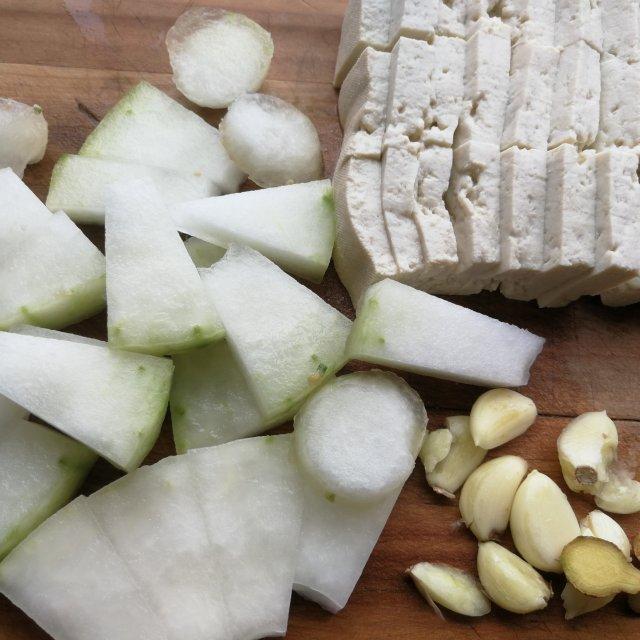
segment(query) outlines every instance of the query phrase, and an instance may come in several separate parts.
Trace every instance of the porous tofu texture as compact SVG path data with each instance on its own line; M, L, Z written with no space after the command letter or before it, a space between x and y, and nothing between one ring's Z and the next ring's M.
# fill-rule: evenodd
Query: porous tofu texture
M602 51L603 41L601 0L557 0L556 11L556 23L555 42L557 46L568 47L578 42L582 41L598 52Z
M465 23L466 0L394 0L391 9L390 42L395 43L400 36L418 39L429 39L436 35L464 38L465 34Z
M624 284L620 285L601 294L601 301L607 306L617 307L640 303L640 274Z
M604 52L630 62L640 62L640 0L599 0L602 12L603 48Z

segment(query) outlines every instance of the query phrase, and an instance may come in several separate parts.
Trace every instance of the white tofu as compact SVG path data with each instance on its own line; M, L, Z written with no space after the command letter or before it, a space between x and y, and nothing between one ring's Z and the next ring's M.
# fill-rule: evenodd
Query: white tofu
M582 41L600 53L603 47L603 40L601 0L557 0L556 11L556 20L555 43L558 47L565 48Z
M639 160L637 152L627 149L612 149L599 153L595 158L597 192L595 218L595 267L585 275L541 296L539 300L540 306L552 307L563 306L584 295L596 295L632 278L640 267L640 182L638 176Z
M640 274L634 278L620 285L601 294L601 300L604 305L614 307L618 307L632 305L640 302Z
M369 46L375 49L385 50L389 48L389 34L392 0L349 0L343 21L341 36L334 78L334 86L340 87L344 79L364 49Z
M464 96L466 104L455 139L455 145L460 146L469 141L484 142L499 145L504 125L509 88L509 73L511 57L510 30L506 25L502 25L501 35L488 30L479 30L468 40L464 80Z
M391 250L384 222L381 195L381 181L382 169L380 161L364 159L347 159L338 166L334 175L333 184L337 223L337 237L334 252L334 263L340 279L347 289L354 303L359 299L361 292L371 284L387 277L394 277L398 272Z
M603 47L604 52L630 62L640 62L640 0L600 0L600 4L602 13Z
M507 298L529 300L526 289L527 282L538 275L544 261L544 229L547 174L546 163L547 151L536 149L521 149L513 147L501 153L501 193L500 198L501 220L501 291Z
M509 98L502 137L501 147L504 151L513 145L527 149L537 149L546 150L551 124L551 113L554 89L560 54L556 48L534 43L523 43L513 47L509 86Z
M584 148L593 144L598 132L600 117L601 76L600 67L600 54L583 41L579 41L564 49L560 55L559 67L554 92L549 148L553 148L563 143L570 143Z
M622 59L605 54L601 63L602 87L602 92L600 104L600 128L597 141L598 150L613 146L624 146L633 147L640 144L640 63L629 63Z
M390 42L394 43L401 37L425 40L430 39L435 35L440 35L463 38L465 37L465 20L466 0L394 0L391 10Z
M447 203L452 219L458 246L458 255L461 271L465 271L465 276L480 275L493 271L500 266L500 150L498 145L474 141L466 143L454 151L452 178L447 196Z

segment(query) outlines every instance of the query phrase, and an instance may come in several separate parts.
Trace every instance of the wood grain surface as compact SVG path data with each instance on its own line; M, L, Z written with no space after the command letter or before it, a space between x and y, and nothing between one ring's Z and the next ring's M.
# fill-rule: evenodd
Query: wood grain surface
M63 152L76 152L88 133L124 91L144 77L183 102L172 85L163 35L179 15L195 2L181 0L0 0L0 95L41 105L50 125L50 142L44 161L26 171L25 181L44 199L53 164ZM541 639L634 638L640 634L640 625L621 598L604 610L566 624L558 595L545 612L519 617L497 610L482 619L471 620L445 613L446 622L436 617L402 574L409 565L424 560L445 562L473 570L476 548L473 536L458 525L458 506L434 495L426 485L421 465L417 465L346 609L335 617L294 595L288 638L295 640L383 640ZM496 293L457 299L463 305L532 330L548 339L544 352L533 367L531 383L525 392L536 401L541 417L528 434L491 454L516 453L563 485L555 450L556 437L570 418L586 411L607 409L620 428L623 456L632 464L640 463L640 311L638 306L618 310L603 308L597 299L583 300L563 310L538 310L535 305L508 301ZM337 94L330 86L346 0L228 0L196 3L242 11L272 32L277 50L264 90L292 102L312 118L321 135L327 173L331 175L342 139L336 111ZM429 411L431 427L441 426L445 415L468 412L480 389L409 375L405 378L420 391ZM5 599L0 599L0 640L40 640L47 636ZM353 317L348 296L331 269L322 284L313 288L336 307ZM85 487L86 494L116 478L119 472L100 460ZM104 314L70 329L76 333L106 338ZM168 420L148 463L174 453ZM631 536L640 530L640 517L629 516L619 519ZM594 507L588 498L570 497L580 517ZM89 227L84 230L102 248L103 230ZM209 122L218 122L221 112L198 110ZM563 583L554 579L554 591L559 595Z

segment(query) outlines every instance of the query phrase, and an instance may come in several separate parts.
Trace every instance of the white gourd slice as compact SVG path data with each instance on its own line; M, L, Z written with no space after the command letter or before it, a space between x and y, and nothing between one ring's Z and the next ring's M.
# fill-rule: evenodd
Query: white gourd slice
M195 491L202 507L211 542L220 560L220 579L225 586L224 595L234 638L245 639L285 635L287 624L303 512L302 490L294 459L291 435L246 439L212 448L193 451L185 456L192 469Z
M179 231L198 237L208 242L225 247L232 243L239 243L252 247L289 272L312 281L321 281L330 261L335 239L335 214L330 179L197 200L181 204L173 209L172 216Z
M242 96L232 103L219 126L223 144L231 159L260 187L272 187L321 179L323 171L322 151L317 131L311 120L294 106L275 96L256 93Z
M1 169L0 174L0 296L0 329L5 329L15 324L27 322L55 328L60 328L87 318L97 313L104 307L105 259L101 253L63 212L52 214L10 169Z
M146 355L115 351L102 346L55 338L46 338L0 332L0 392L43 420L89 447L121 469L131 471L139 465L156 441L166 410L173 367L169 360Z
M9 167L21 178L27 165L40 162L44 156L48 140L48 126L41 107L37 105L32 106L6 98L0 98L0 168Z
M99 524L144 591L171 639L176 640L225 640L230 637L217 553L213 552L186 457L172 457L150 467L144 467L105 487L89 498L89 505Z
M173 433L176 451L181 454L190 449L215 445L257 434L267 429L243 373L226 341L221 342L184 354L174 356L175 371L172 384L170 401Z
M4 556L42 522L73 497L93 465L97 456L83 445L47 427L20 419L4 423L0 418L0 484L3 498L0 504L0 560Z
M347 318L311 291L283 272L275 265L255 251L246 247L232 245L223 259L201 274L225 328L228 342L243 371L264 419L270 423L284 420L292 416L308 394L343 366L346 361L344 348L352 324Z
M46 202L47 207L53 211L64 210L71 219L79 223L96 224L104 224L104 204L106 188L112 183L125 179L147 179L152 181L160 192L164 202L168 205L205 197L219 195L219 190L214 182L204 177L175 172L159 167L140 165L124 162L64 154L57 162L53 170Z
M402 486L412 471L425 435L427 416L422 399L403 380L394 374L380 371L366 371L339 377L328 383L308 400L294 419L296 450L302 469L319 490L327 492L339 498L356 502L372 502L382 500Z
M152 609L122 560L96 522L84 497L80 497L47 520L7 557L0 566L0 591L19 607L52 637L62 640L168 640L156 613Z
M152 182L141 180L117 182L108 188L106 198L105 241L107 260L108 343L116 348L158 355L174 353L201 346L222 338L224 330L206 293L196 268L189 256L158 190Z
M385 280L370 287L362 297L358 305L357 316L347 349L350 358L439 378L491 387L511 387L525 385L529 378L529 369L542 349L545 340L526 331L391 280Z
M0 429L6 424L22 419L27 418L29 412L4 396L0 395Z
M176 86L189 100L201 106L213 108L225 108L235 99L244 93L258 91L266 76L274 53L274 45L270 34L258 24L242 14L206 7L196 7L183 13L167 33L166 44L173 72L173 80Z
M226 248L215 245L192 236L185 241L185 247L196 267L201 268L207 268L222 258L226 252Z
M245 177L241 170L233 163L222 145L218 130L196 114L192 112L149 83L141 82L126 93L112 108L88 137L78 153L82 156L115 160L163 168L190 176L203 177L213 181L223 193L235 192Z

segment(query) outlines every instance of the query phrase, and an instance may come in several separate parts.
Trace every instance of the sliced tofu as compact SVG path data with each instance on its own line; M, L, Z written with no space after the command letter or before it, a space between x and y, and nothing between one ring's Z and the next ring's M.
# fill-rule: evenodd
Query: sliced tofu
M343 21L341 36L334 78L334 86L340 87L349 71L365 48L370 47L381 50L389 49L389 35L392 0L349 0Z
M398 272L391 250L384 222L381 197L382 166L379 160L348 158L337 167L333 182L337 222L337 237L334 253L334 262L339 276L355 304L359 298L361 293L371 284L387 277L394 277Z
M509 75L511 55L510 35L511 31L508 25L500 24L500 28L482 28L476 31L468 41L464 79L464 96L466 104L455 139L455 145L460 146L470 141L484 142L499 145L504 125L509 89Z
M369 47L364 51L345 79L339 96L338 109L344 136L343 147L341 153L342 157L368 158L381 159L382 145L385 127L389 85L390 53L377 51Z
M601 78L600 63L600 53L583 41L579 41L564 48L560 56L557 78L555 85L549 148L554 148L563 143L570 143L584 148L593 144L598 132L600 117Z
M640 62L640 0L599 0L602 12L603 44L603 49L605 53L615 56L629 62Z
M390 42L394 43L401 37L425 40L431 39L435 35L465 38L465 20L466 0L394 0L391 9Z
M632 147L640 144L640 111L638 107L640 100L640 63L629 63L620 58L605 54L601 62L602 90L600 105L600 129L597 142L598 150L613 146L625 146Z
M632 305L640 302L640 274L634 278L619 286L602 293L600 297L604 305L614 307L618 307Z
M547 152L539 149L522 149L512 147L501 153L501 193L500 198L501 220L501 292L508 298L528 301L527 283L538 275L544 261L544 229L547 174Z
M596 295L632 278L640 267L640 184L638 176L639 160L637 152L627 149L610 149L597 154L595 159L596 167L597 191L595 218L595 266L587 274L539 297L539 306L552 307L563 306L584 295Z
M582 41L600 53L603 47L602 13L601 0L557 0L556 11L556 21L555 44L561 48L565 48Z
M554 89L559 59L559 52L556 48L532 42L519 44L512 49L512 58L509 85L509 97L501 145L503 150L516 146L526 149L537 149L546 150L551 124L551 113Z

